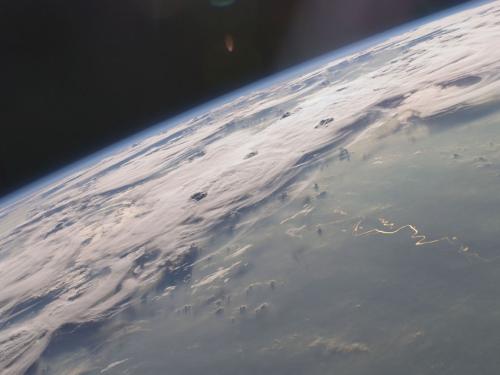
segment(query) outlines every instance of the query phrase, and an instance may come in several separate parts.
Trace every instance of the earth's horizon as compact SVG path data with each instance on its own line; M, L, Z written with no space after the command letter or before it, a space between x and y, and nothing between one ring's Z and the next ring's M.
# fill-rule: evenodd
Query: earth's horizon
M146 128L79 159L73 161L62 167L48 172L45 176L34 179L0 197L0 208L5 208L48 186L52 183L65 177L111 154L119 148L127 147L155 132L159 132L174 127L182 122L201 115L221 105L232 101L255 90L292 78L325 64L329 61L350 55L388 39L392 36L396 36L410 29L463 10L486 3L492 0L468 0L467 2L406 23L342 47L334 51L323 54L279 72L257 80L256 82L245 85L232 91L213 98L204 103L153 124Z

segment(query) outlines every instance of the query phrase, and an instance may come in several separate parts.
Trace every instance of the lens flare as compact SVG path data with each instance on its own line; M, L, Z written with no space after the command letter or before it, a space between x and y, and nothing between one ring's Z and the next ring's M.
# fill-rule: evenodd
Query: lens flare
M231 53L234 51L235 46L235 42L233 36L230 34L226 34L224 38L224 43L227 51Z

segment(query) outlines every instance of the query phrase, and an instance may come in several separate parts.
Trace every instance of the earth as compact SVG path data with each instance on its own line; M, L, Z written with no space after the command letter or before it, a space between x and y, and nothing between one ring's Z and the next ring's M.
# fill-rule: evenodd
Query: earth
M161 124L53 177L0 205L0 373L5 374L350 374L497 374L500 368L500 191L500 1L475 3L348 48L255 85L176 120Z

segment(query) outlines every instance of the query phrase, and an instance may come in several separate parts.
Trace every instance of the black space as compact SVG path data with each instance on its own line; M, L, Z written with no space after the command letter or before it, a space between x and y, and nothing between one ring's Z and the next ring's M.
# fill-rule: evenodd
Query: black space
M1 0L0 9L0 125L0 196L12 191L29 182L158 121L277 71L391 27L462 2L455 0L237 0L227 7L214 7L209 0ZM235 50L231 53L226 50L224 40L229 33L235 39Z

